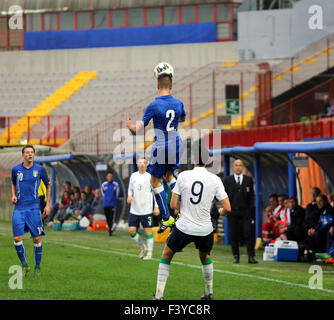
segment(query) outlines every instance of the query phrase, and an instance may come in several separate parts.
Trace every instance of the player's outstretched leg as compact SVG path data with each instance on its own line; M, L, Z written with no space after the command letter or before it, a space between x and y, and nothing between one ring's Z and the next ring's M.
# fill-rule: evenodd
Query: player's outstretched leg
M143 260L148 260L152 259L153 248L154 244L154 237L152 233L148 234L149 232L145 230L147 233L146 232L147 246L147 253Z
M131 237L132 240L137 243L140 248L140 252L138 257L141 259L145 256L146 248L145 244L142 241L139 235L135 230L132 232L130 232L130 227L129 229L129 233Z
M167 202L167 198L165 190L163 186L160 181L160 186L153 188L153 193L154 191L156 201L158 204L159 208L162 218L162 223L158 231L158 233L162 233L163 232L169 227L173 226L175 223L174 217L170 216L168 205Z

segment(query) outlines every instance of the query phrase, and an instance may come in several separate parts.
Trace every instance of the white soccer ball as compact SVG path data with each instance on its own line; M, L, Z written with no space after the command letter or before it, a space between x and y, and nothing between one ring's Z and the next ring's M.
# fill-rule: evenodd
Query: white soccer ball
M154 75L157 79L162 75L168 75L172 77L174 76L174 70L172 66L169 63L165 62L160 62L154 69Z

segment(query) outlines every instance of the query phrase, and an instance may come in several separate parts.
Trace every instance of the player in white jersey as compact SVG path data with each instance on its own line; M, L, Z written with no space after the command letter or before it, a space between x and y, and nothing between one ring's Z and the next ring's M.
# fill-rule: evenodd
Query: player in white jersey
M210 255L213 245L213 229L210 212L212 202L215 196L220 201L223 208L219 209L219 214L225 214L231 210L229 199L226 193L222 182L219 177L209 172L205 167L209 158L209 154L206 148L199 143L193 146L193 160L195 164L194 169L185 171L180 173L175 186L172 191L171 208L176 209L180 208L181 217L176 222L175 226L168 239L161 256L158 272L155 300L162 300L167 279L169 275L170 263L175 253L180 251L189 243L194 242L196 247L199 251L199 255L202 265L202 271L205 283L205 291L201 299L206 300L213 300L213 265ZM183 201L179 202L181 196Z
M131 174L128 190L128 197L127 202L131 204L128 222L128 231L131 237L139 246L141 250L139 256L139 258L146 260L152 259L154 240L152 230L152 221L153 219L152 210L155 215L159 215L159 208L154 198L152 188L150 183L151 175L146 170L148 163L146 159L140 158L137 162L138 171ZM147 243L147 246L142 242L138 233L139 223L141 223L145 231ZM145 254L147 248L147 254Z

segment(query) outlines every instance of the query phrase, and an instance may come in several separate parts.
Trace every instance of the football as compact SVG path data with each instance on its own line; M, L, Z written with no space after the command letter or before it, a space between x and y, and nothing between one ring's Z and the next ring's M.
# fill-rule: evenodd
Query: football
M172 78L174 75L174 70L172 66L169 63L165 62L160 62L154 69L154 75L157 79L162 75L170 75Z

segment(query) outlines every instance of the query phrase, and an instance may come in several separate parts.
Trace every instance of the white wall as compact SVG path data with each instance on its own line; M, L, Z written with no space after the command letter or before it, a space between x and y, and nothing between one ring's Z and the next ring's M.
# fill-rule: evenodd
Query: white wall
M153 46L122 47L110 48L85 49L65 50L35 51L22 51L0 52L0 73L28 73L75 72L83 70L95 70L99 71L108 70L139 69L153 69L156 64L162 61L169 61L175 68L196 67L200 67L212 62L229 61L238 61L237 42L216 42L214 43L192 44Z
M303 0L295 3L293 9L256 11L242 12L238 12L238 39L240 60L252 60L256 59L261 60L293 57L299 51L329 35L334 33L334 0ZM323 29L318 29L314 30L309 27L309 22L313 14L309 14L309 8L315 4L321 6L323 14Z

